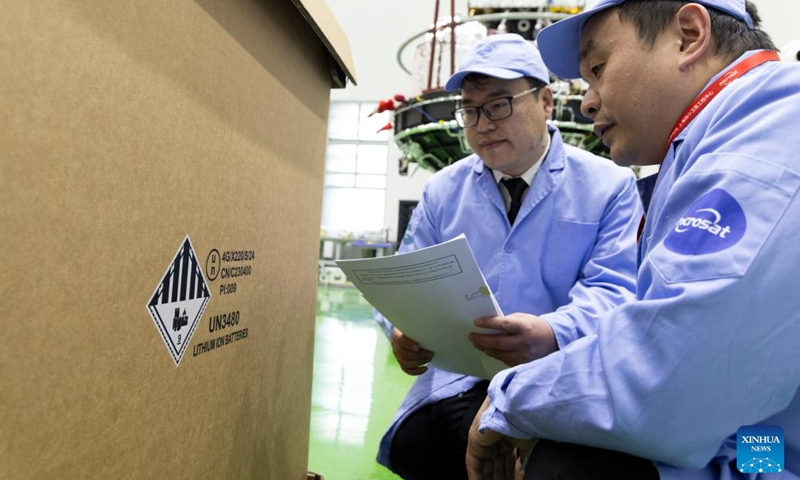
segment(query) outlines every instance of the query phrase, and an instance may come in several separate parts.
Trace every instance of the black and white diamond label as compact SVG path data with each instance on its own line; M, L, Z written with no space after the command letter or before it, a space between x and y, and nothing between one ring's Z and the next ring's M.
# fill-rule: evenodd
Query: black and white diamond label
M178 365L211 297L210 292L188 234L166 270L147 305L148 310L176 366Z

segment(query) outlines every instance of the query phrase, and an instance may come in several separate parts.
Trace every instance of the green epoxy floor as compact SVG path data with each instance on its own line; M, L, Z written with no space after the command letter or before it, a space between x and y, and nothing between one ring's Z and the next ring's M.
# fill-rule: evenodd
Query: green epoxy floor
M392 353L390 344L372 318L372 309L355 288L320 285L318 289L309 458L309 470L324 476L325 480L396 480L400 478L378 464L375 459L379 442L413 380L400 369Z

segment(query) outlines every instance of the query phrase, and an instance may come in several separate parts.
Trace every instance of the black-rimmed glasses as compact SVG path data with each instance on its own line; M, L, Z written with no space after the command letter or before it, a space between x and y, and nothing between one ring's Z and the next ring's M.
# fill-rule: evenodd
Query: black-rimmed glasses
M543 86L539 86L524 91L514 95L496 98L476 107L464 107L456 109L453 113L458 125L462 128L470 128L478 123L481 111L490 120L495 121L504 119L509 117L513 114L512 100L540 89Z

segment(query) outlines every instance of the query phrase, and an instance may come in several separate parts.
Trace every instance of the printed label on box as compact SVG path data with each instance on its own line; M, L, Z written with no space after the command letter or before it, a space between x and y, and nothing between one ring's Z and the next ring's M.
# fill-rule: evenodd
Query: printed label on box
M147 305L148 310L176 366L179 365L197 325L211 297L210 292L189 237L187 234Z

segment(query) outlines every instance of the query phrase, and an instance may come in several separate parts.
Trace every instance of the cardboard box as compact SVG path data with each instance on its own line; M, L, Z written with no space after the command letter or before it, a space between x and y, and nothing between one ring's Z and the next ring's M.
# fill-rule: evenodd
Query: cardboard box
M58 2L31 0L0 5L0 272L2 347L0 351L0 479L306 479L319 234L330 87L354 80L348 42L322 0L267 2L260 0L77 0Z

